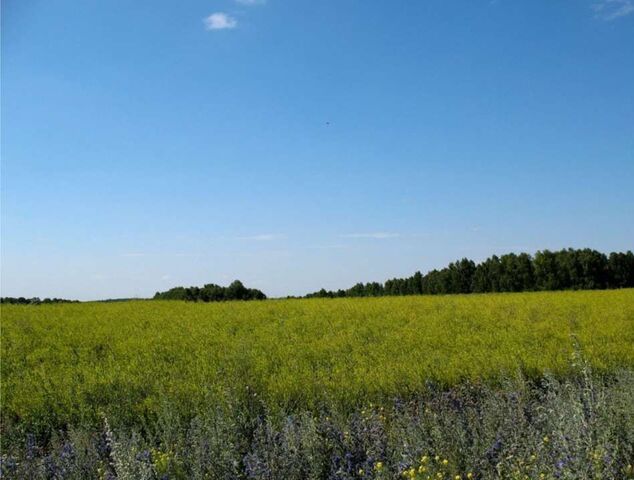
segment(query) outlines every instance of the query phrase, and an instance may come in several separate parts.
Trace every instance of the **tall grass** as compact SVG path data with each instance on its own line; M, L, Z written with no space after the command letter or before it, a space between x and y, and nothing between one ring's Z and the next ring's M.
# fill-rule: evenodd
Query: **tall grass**
M537 383L518 376L497 387L466 383L446 389L430 390L406 401L398 399L380 406L367 402L352 410L326 409L316 412L302 410L288 412L232 408L228 405L207 405L186 424L181 424L167 409L160 414L151 432L134 429L114 429L105 415L97 428L71 427L52 436L45 445L28 435L4 450L0 464L3 478L54 479L222 479L283 480L328 479L360 480L405 478L410 480L531 479L619 480L633 478L634 439L634 376L631 371L614 372L609 381L594 376L585 368L564 381L547 376Z

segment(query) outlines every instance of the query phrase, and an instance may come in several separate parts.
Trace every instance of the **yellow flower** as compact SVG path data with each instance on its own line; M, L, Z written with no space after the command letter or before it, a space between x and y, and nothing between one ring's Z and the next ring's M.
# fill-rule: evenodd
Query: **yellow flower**
M376 462L374 469L377 471L381 471L383 467L383 463L379 461L380 462Z
M422 464L426 464L429 460L429 457L426 455L425 455L421 457L421 462Z
M544 436L543 438L543 442L546 444L549 443L550 440L548 436Z
M473 473L472 472L468 472L470 473L467 473L467 479L473 479L474 477Z
M427 471L427 467L426 467L422 465L420 467L419 465L418 472L422 474L423 473Z
M447 459L443 459L442 462L442 463L444 466L448 465L449 461Z
M358 472L358 473L361 477L364 473L363 469L359 469Z
M460 480L463 478L459 475L455 475L454 480Z
M434 458L434 459L436 462L440 461L440 458L437 454Z

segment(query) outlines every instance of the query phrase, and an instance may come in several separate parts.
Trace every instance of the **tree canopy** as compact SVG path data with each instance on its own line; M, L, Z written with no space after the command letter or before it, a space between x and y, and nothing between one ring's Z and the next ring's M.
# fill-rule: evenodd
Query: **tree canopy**
M236 280L227 287L223 287L212 283L204 285L203 287L176 287L164 292L158 292L154 295L153 299L170 300L178 300L193 301L210 302L234 300L262 300L266 299L266 295L258 289L247 288L238 280Z
M0 297L0 304L10 304L31 305L35 305L55 303L79 303L79 300L70 300L58 298L47 298L41 299L38 297L29 298L21 297Z
M324 288L305 297L351 297L403 295L501 292L621 288L634 287L634 254L630 251L623 253L614 252L607 255L592 249L568 249L554 251L547 250L539 251L533 256L526 253L514 254L506 254L499 257L495 255L478 264L466 258L457 261L440 270L435 269L422 276L421 271L408 278L396 278L388 280L383 284L377 282L359 283L346 290L328 291Z

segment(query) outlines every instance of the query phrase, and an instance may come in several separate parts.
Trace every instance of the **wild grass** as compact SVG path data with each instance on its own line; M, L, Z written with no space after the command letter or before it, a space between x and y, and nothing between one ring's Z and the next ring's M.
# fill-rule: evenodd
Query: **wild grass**
M634 402L634 290L354 299L285 300L247 303L197 304L162 301L2 307L2 470L20 478L176 478L358 478L433 477L516 478L625 478L633 460Z
M558 380L548 375L536 383L517 376L497 388L466 383L446 389L432 390L407 401L398 399L380 406L367 402L350 411L327 409L317 412L305 411L287 412L233 408L227 405L208 405L186 424L178 422L168 409L160 414L152 431L114 429L105 415L98 428L72 427L56 433L42 446L32 434L4 450L0 464L3 478L54 479L219 479L288 480L321 479L370 480L405 478L410 480L529 479L621 480L633 477L634 439L634 376L631 371L615 372L609 381L596 379L584 366L573 379Z

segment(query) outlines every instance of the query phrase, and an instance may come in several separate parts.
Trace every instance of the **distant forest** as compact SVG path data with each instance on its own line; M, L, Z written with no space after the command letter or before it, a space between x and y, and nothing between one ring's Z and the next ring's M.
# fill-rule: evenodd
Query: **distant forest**
M12 304L31 305L35 305L57 303L79 303L79 300L70 300L58 298L47 298L41 299L37 297L30 298L20 297L0 297L0 304Z
M235 300L262 300L266 299L266 295L259 290L245 287L238 279L227 287L223 287L215 284L208 284L201 287L176 287L164 292L157 292L152 298L162 300L179 300L209 302Z
M634 255L631 250L625 253L613 252L607 255L592 249L565 249L559 251L539 250L534 256L524 253L493 256L478 264L466 258L452 263L440 270L435 269L424 275L419 271L409 278L394 278L382 283L377 282L359 283L346 290L329 291L324 289L306 295L305 298L365 297L428 294L442 294L566 290L634 288ZM259 289L247 288L237 279L226 288L212 283L200 287L176 287L154 295L154 300L176 300L206 302L237 300L263 300L268 297ZM1 297L0 304L36 305L58 303L75 303L79 301L56 298ZM110 299L104 301L122 301L127 299Z
M383 284L377 282L359 283L346 290L328 291L324 289L307 295L306 298L318 297L322 298L387 296L402 295L537 291L593 289L610 289L634 287L634 254L630 251L623 253L614 252L607 255L592 249L565 249L560 251L538 251L534 256L524 253L493 256L478 264L466 258L455 262L440 270L433 270L424 275L419 272L408 278L395 278L387 281Z

